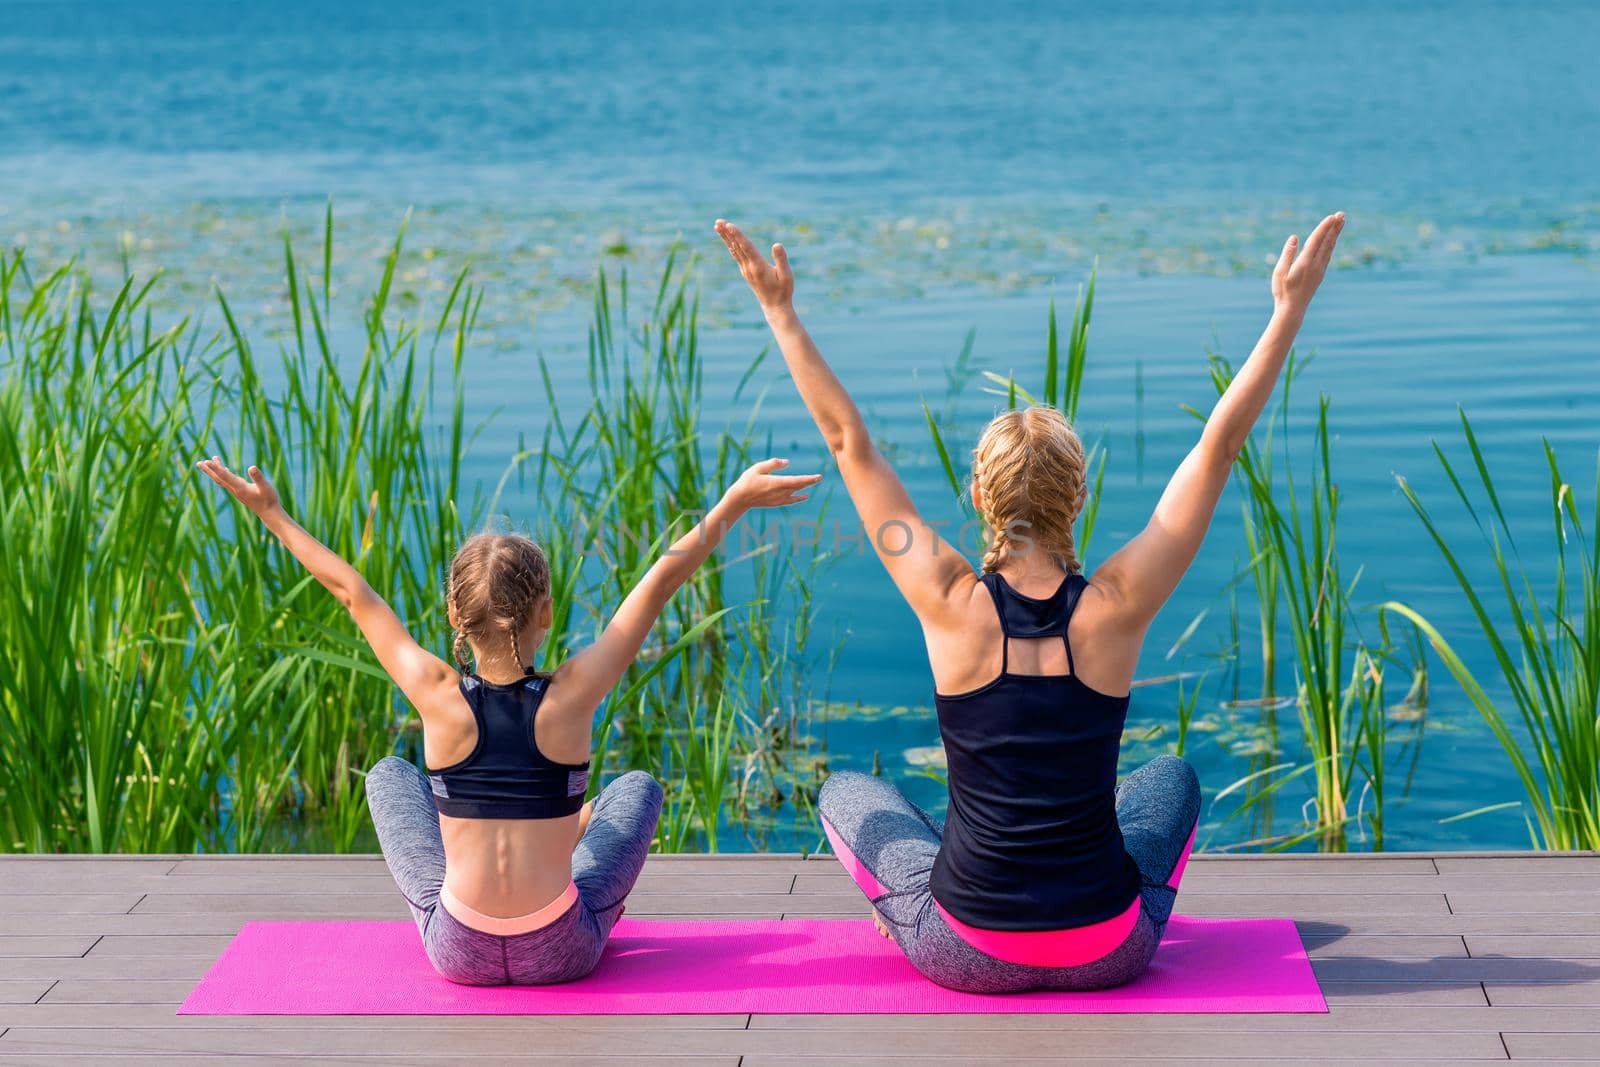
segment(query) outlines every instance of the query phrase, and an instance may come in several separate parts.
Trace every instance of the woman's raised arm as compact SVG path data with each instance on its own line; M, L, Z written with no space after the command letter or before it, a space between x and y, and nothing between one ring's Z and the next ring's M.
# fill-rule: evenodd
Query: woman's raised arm
M940 620L963 582L975 581L972 567L959 551L924 522L895 471L875 445L857 407L816 346L793 308L794 277L782 244L772 245L773 262L768 262L737 226L719 219L715 227L759 301L801 397L835 459L866 534L905 600L924 623Z
M1143 632L1174 590L1199 550L1232 467L1274 389L1282 367L1308 307L1323 278L1345 221L1342 212L1324 218L1301 250L1296 236L1288 237L1272 275L1273 315L1261 338L1208 417L1199 441L1181 463L1163 492L1145 529L1097 567L1093 582L1114 604L1113 613L1131 631Z

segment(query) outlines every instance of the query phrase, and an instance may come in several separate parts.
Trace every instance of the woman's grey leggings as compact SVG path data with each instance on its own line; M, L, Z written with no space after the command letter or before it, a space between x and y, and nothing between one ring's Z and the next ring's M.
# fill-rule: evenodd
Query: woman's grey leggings
M1139 868L1144 885L1138 922L1122 943L1103 958L1071 967L1042 967L1003 961L977 950L949 927L934 904L928 882L942 839L942 824L908 800L886 779L850 772L836 772L825 781L819 800L821 818L885 892L872 901L909 961L925 976L943 986L975 993L1014 993L1037 989L1090 990L1121 985L1140 975L1155 954L1177 893L1168 883L1186 859L1200 811L1201 799L1197 777L1188 763L1171 755L1159 757L1132 773L1116 790L1116 811L1126 849Z
M419 927L427 955L440 975L454 982L473 985L550 984L586 977L598 963L609 935L642 868L657 825L663 797L661 785L643 771L630 771L611 782L595 799L589 824L572 857L572 873L579 899L558 919L537 929L510 937L487 933L465 926L438 902L445 875L445 857L438 815L426 777L412 764L393 755L380 761L368 774L365 787L384 858Z

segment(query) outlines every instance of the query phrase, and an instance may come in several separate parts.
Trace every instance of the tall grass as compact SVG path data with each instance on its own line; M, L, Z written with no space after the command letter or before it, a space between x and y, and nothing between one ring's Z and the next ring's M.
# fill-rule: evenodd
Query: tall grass
M1032 391L1018 383L1014 370L1004 375L991 371L982 372L986 393L1003 399L1007 410L1015 410L1019 401L1031 405L1042 404L1059 409L1071 423L1076 421L1087 360L1088 331L1092 315L1097 275L1097 267L1078 291L1070 324L1066 348L1063 353L1054 300L1049 305L1046 339L1039 385ZM1079 560L1087 560L1098 516L1108 451L1103 440L1090 441L1086 453L1086 479L1090 487L1079 522L1075 546ZM922 404L931 442L959 506L969 508L966 486L948 447L946 427L954 420L953 405L946 408L942 418L936 417L925 399ZM953 374L960 376L971 356L974 335L969 333ZM958 392L961 384L958 377L951 376L950 394Z
M1443 531L1406 478L1398 477L1399 486L1455 578L1492 655L1493 665L1516 712L1509 716L1469 664L1435 626L1413 608L1392 600L1383 607L1413 621L1423 632L1500 743L1525 793L1524 814L1535 848L1600 849L1600 533L1600 464L1588 532L1571 484L1565 478L1547 439L1542 450L1549 475L1549 550L1554 572L1540 583L1524 562L1472 424L1463 410L1459 419L1481 495L1475 494L1437 441L1434 452L1456 495L1477 528L1492 561L1490 569L1474 565ZM1496 585L1505 604L1498 620L1477 585L1485 579Z
M659 768L669 790L660 832L664 848L716 847L728 821L761 838L761 819L783 809L793 818L807 817L817 784L808 752L811 701L807 670L815 611L811 591L823 558L817 547L783 535L783 517L750 516L674 599L656 627L654 646L617 686L597 730L596 755L602 766ZM552 634L547 658L560 659L577 639L593 634L666 543L679 536L758 453L761 398L747 396L760 356L737 381L730 407L748 406L744 423L714 430L704 425L705 394L694 298L675 258L668 261L643 323L629 321L629 279L599 279L588 345L588 405L573 417L559 402L548 365L542 368L551 418L541 444L525 461L534 468L534 496L553 505L536 531L570 582L564 626Z
M1309 759L1297 765L1277 764L1249 775L1246 807L1267 801L1288 782L1305 775L1314 785L1305 830L1274 842L1281 848L1314 838L1322 850L1343 851L1351 823L1371 829L1375 847L1382 848L1386 793L1383 787L1388 737L1385 668L1396 655L1386 640L1373 647L1354 634L1354 595L1362 570L1345 579L1338 548L1340 496L1332 465L1328 397L1319 396L1311 445L1310 485L1298 480L1288 449L1292 388L1301 365L1292 352L1284 372L1278 410L1242 449L1235 465L1235 480L1244 499L1244 523L1262 622L1262 707L1265 715L1274 709L1277 614L1283 608L1296 667L1295 702ZM1227 390L1234 374L1226 358L1210 356L1211 377L1219 395ZM1366 797L1373 798L1373 811L1365 811Z
M498 500L464 499L463 461L478 430L465 420L464 367L482 294L462 275L429 321L411 322L390 301L402 244L397 239L353 331L334 299L332 213L317 271L284 246L285 305L264 346L219 292L214 325L154 309L155 282L129 282L102 303L70 266L38 276L20 251L0 265L0 582L0 652L10 666L0 674L0 849L124 851L350 849L369 842L362 770L390 751L419 754L409 712L341 609L274 540L192 475L193 459L218 452L273 471L289 511L361 570L427 646L447 649L442 580L451 553ZM602 770L638 765L664 778L673 801L660 845L715 848L731 828L760 835L776 803L806 805L810 792L803 657L811 627L809 558L767 550L719 554L672 605L646 658L621 685L596 740ZM565 523L539 522L557 573L555 656L592 631L669 531L715 495L750 452L750 432L705 434L693 298L670 263L646 322L633 326L602 277L590 353L591 402L564 418L552 392L545 447L516 458L508 474L536 470L539 499L567 502L606 533L585 541ZM643 542L617 540L621 530L645 531Z
M217 817L210 790L226 776L227 723L196 700L193 720L185 712L207 685L202 649L210 643L187 570L172 564L194 540L205 509L183 490L171 460L191 445L190 404L206 407L204 365L180 343L181 329L156 330L144 307L149 289L128 283L97 311L66 268L35 280L20 253L0 264L0 325L6 372L0 384L0 485L5 488L0 520L0 645L7 667L0 674L0 847L13 850L180 850L195 844ZM220 657L233 648L212 646L208 652Z

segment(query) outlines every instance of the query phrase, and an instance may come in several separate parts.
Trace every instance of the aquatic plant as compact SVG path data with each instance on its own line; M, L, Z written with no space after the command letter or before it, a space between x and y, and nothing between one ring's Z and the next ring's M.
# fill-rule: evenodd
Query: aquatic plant
M1054 299L1050 301L1041 380L1035 392L1018 383L1014 370L1003 375L993 371L981 372L988 384L984 392L1004 399L1008 410L1015 410L1019 401L1031 405L1043 404L1059 409L1071 423L1076 421L1087 357L1088 331L1092 314L1097 275L1097 266L1077 294L1064 355L1062 351ZM1090 485L1075 538L1078 558L1086 562L1098 515L1108 452L1102 438L1086 442L1086 484ZM937 418L925 399L922 404L927 426L938 459L959 505L964 509L970 506L967 491L947 445L945 428L954 420L953 405L948 405L942 418ZM969 333L955 367L948 379L950 396L957 395L964 384L961 378L970 359L975 334Z
M1459 420L1482 497L1477 497L1437 440L1432 446L1443 471L1489 551L1504 610L1498 619L1478 588L1486 569L1469 566L1404 476L1396 476L1400 488L1454 576L1486 642L1517 717L1513 720L1464 658L1430 621L1410 606L1392 600L1382 606L1419 626L1500 744L1523 789L1529 835L1535 846L1553 849L1600 849L1600 533L1600 463L1590 527L1586 532L1574 490L1563 474L1548 439L1542 445L1549 475L1550 539L1553 573L1542 582L1529 573L1472 425L1463 409Z
M1288 440L1292 389L1302 363L1292 351L1283 374L1278 409L1246 443L1235 463L1234 478L1244 498L1244 518L1263 631L1263 712L1274 709L1277 608L1284 607L1296 665L1295 703L1309 755L1307 762L1276 764L1255 772L1219 793L1218 800L1234 788L1248 788L1242 811L1266 801L1296 777L1307 776L1315 783L1306 830L1274 842L1280 848L1314 838L1324 851L1346 849L1353 801L1363 813L1381 849L1385 793L1382 787L1387 739L1384 669L1393 654L1386 641L1376 648L1348 634L1354 620L1353 596L1362 570L1344 580L1337 543L1340 496L1332 468L1328 414L1331 401L1325 395L1318 398L1309 487L1298 481L1287 451L1275 469L1273 455L1276 439ZM1232 368L1225 357L1209 356L1213 384L1220 396L1234 378ZM1362 803L1368 794L1374 798L1374 811L1365 814Z
M102 305L71 265L40 277L20 251L0 263L0 652L12 666L0 675L0 849L38 851L342 850L370 846L361 772L383 754L420 748L407 709L342 610L276 544L193 481L192 459L217 452L274 467L287 507L336 550L351 558L428 646L448 647L441 578L456 545L499 501L463 498L462 461L481 427L466 424L462 373L482 296L463 273L428 323L410 322L390 300L403 245L395 240L354 335L334 302L331 211L325 221L320 274L306 269L285 241L283 315L264 347L218 293L215 329L182 315L160 328L151 295L159 281L127 282ZM723 552L672 605L647 655L618 688L596 740L602 770L638 765L663 777L674 800L662 847L716 847L729 825L760 837L776 801L806 803L810 762L789 749L809 744L801 663L811 630L807 555ZM533 523L561 575L550 654L557 654L601 620L657 540L724 483L749 450L750 427L711 434L703 426L693 300L670 261L648 320L634 332L603 276L598 285L589 406L563 419L553 389L544 446L513 458L500 484L534 471L541 499L566 503ZM597 540L570 534L577 512L608 531Z
M674 598L658 623L653 648L629 671L608 701L596 734L595 756L600 766L657 768L669 792L659 840L665 848L717 847L722 819L760 835L762 817L787 806L791 816L804 818L815 790L807 759L790 760L790 750L807 736L811 710L808 664L815 611L810 590L825 556L818 545L785 538L782 520L750 515ZM558 400L549 366L540 361L549 415L541 443L517 461L534 469L534 495L550 505L533 529L570 582L559 605L565 624L552 632L546 658L555 662L583 635L595 633L664 544L679 535L755 455L762 398L745 396L763 359L758 355L735 385L730 403L747 411L743 423L712 432L704 424L705 397L695 301L676 256L668 258L645 321L632 323L627 274L614 283L600 273L588 341L588 405L574 414Z

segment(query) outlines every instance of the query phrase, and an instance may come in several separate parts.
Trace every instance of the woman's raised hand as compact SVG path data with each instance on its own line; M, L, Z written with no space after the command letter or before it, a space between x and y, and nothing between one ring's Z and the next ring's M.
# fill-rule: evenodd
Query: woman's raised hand
M230 493L261 519L279 507L279 497L274 487L258 467L252 465L247 470L249 481L226 468L218 456L197 463L198 468Z
M1303 249L1299 248L1298 236L1292 235L1288 238L1272 275L1271 290L1277 308L1303 313L1311 301L1326 272L1345 220L1344 212L1337 212L1324 218L1308 239Z
M794 289L794 277L782 244L773 244L771 251L774 262L769 263L747 236L735 226L725 220L717 219L714 229L724 241L745 279L765 310L775 310L788 307L792 300Z
M809 496L802 492L821 481L822 474L802 475L779 475L772 473L788 466L788 459L771 458L761 461L746 469L725 494L725 499L742 509L783 506L807 500Z

